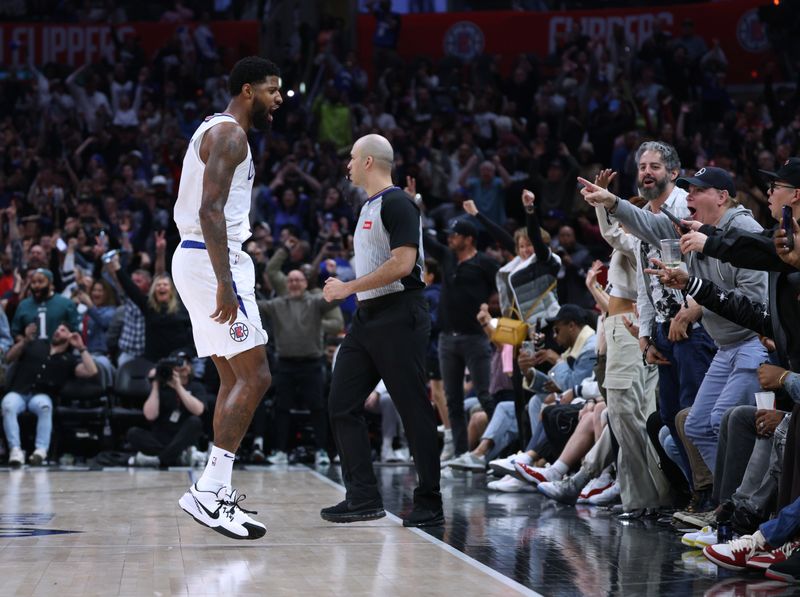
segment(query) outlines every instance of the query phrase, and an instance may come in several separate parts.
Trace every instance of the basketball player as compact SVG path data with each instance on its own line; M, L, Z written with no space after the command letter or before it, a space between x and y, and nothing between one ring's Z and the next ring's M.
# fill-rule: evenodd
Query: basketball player
M242 496L231 486L232 469L236 452L253 416L254 411L272 382L264 346L268 339L262 325L255 299L254 265L241 244L250 236L249 215L254 174L254 164L247 138L249 128L268 129L273 113L281 104L279 69L271 61L257 57L248 57L237 62L230 75L229 85L232 98L225 112L208 116L192 136L185 155L174 216L182 240L173 257L172 270L175 285L191 317L195 344L199 358L210 355L219 373L220 385L214 416L214 445L204 473L179 500L179 505L198 522L234 539L255 539L265 535L266 527L247 514L256 514L240 507Z
M327 280L323 292L328 301L343 299L353 293L357 294L359 305L349 333L341 344L333 374L329 399L331 425L341 460L346 499L338 505L322 509L321 517L329 522L343 523L382 518L385 513L371 461L370 445L362 407L379 380L383 380L403 422L418 474L419 486L414 490L413 509L403 525L414 527L439 526L444 523L440 485L439 451L434 412L426 391L426 352L430 329L430 320L422 277L423 268L422 229L419 209L407 194L392 184L393 149L386 138L371 133L354 143L348 168L353 184L364 189L369 197L360 214L354 237L356 279L345 283L333 277Z

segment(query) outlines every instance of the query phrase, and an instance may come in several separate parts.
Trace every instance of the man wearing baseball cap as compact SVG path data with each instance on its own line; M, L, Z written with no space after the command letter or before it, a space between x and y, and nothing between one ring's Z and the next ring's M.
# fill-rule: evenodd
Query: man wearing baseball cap
M440 264L442 277L438 319L441 331L439 338L439 359L453 437L453 453L442 453L442 461L449 460L468 451L467 423L464 411L464 399L463 382L466 367L468 368L479 400L489 419L494 411L494 403L489 390L491 345L477 318L482 303L488 303L489 297L496 292L495 276L499 266L496 261L476 249L478 231L475 225L466 218L459 218L452 221L447 229L447 247L441 244L428 234L422 235L425 253L435 258Z
M718 349L703 378L685 422L685 434L702 456L702 462L691 462L695 491L707 490L710 495L711 475L715 469L720 423L725 412L735 406L754 403L754 393L760 390L756 370L768 357L755 332L730 321L688 300L687 317L690 323L682 334L685 339L701 332L700 322ZM698 170L693 176L676 178L675 185L687 191L686 206L697 227L704 225L713 229L760 232L761 228L750 212L735 202L736 187L733 178L723 169L709 166ZM721 289L734 290L752 300L762 300L768 286L764 273L723 263L715 259L702 258L692 251L686 239L694 233L682 236L681 247L689 275L713 281ZM625 202L620 202L613 214L631 233L648 243L659 243L660 239L679 238L680 234L673 224L649 211L632 208ZM610 203L610 199L595 192L603 202ZM681 404L682 409L691 405Z
M692 185L702 189L713 188L719 191L726 191L730 197L736 197L736 188L734 180L726 170L716 167L710 166L701 168L692 176L679 177L676 181L676 185L688 191Z
M773 238L780 225L760 234L738 230L719 230L712 226L703 226L684 236L682 243L687 249L700 252L736 266L769 271L768 302L772 325L772 337L775 341L778 360L782 368L800 372L800 337L796 331L796 323L800 318L800 304L797 299L799 289L792 284L796 274L795 268L790 266L779 256L786 252L784 238ZM780 223L784 206L789 206L796 222L800 216L800 158L789 158L776 172L760 170L761 174L770 181L768 191L769 212ZM770 365L764 365L761 370L764 379L764 368L781 369ZM698 287L693 294L701 294ZM780 245L780 251L776 251L776 244Z
M800 193L800 157L789 158L776 172L758 170L765 178L770 179L768 190L768 201L771 215L776 220L780 222L784 205L790 205L796 221L800 215Z

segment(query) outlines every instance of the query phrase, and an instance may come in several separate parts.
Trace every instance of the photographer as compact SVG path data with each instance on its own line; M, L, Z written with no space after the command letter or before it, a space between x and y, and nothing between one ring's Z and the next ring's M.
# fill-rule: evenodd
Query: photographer
M192 380L192 366L187 354L181 351L177 351L158 362L155 368L150 371L148 376L151 382L151 391L143 406L143 414L151 424L149 429L137 428L130 428L127 435L128 442L137 453L132 462L138 466L166 467L179 464L180 455L188 448L197 444L202 431L201 417L206 407L204 388L197 382Z

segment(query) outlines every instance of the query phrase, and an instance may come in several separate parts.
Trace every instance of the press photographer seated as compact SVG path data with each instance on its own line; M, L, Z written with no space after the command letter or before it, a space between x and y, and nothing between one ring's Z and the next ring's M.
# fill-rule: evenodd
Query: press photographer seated
M192 378L192 365L186 353L182 351L174 351L170 356L159 361L148 375L151 382L151 391L143 406L143 414L150 423L150 429L130 428L127 435L128 442L137 453L132 463L141 466L166 467L181 464L181 457L186 449L196 445L202 431L202 423L200 417L206 409L205 391L201 384Z

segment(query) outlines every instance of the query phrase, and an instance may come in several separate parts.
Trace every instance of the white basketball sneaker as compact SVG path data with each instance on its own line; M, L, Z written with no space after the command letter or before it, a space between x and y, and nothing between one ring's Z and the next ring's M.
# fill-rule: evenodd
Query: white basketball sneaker
M221 487L217 492L207 491L199 491L195 482L179 501L180 507L198 522L230 538L248 540L257 539L265 535L266 527L261 523L251 518L248 514L257 514L257 512L245 510L240 506L240 502L245 499L246 495L238 495L238 491L226 486Z

